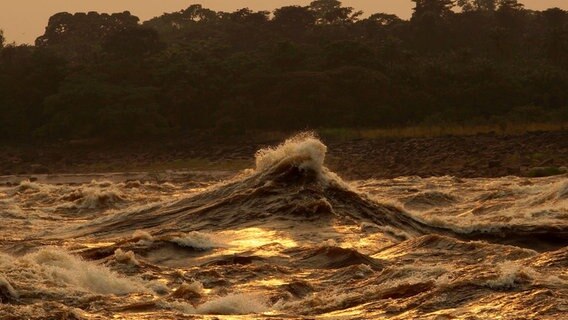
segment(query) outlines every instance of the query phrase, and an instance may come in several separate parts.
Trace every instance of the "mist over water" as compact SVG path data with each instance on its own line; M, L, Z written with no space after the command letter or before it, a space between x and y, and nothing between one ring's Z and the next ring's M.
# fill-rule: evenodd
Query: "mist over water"
M388 180L345 181L325 167L326 145L308 133L291 138L279 146L256 152L256 167L229 177L216 174L171 173L158 177L150 175L107 175L91 181L89 176L46 176L36 181L14 182L15 177L5 177L0 190L0 215L2 222L0 241L0 318L83 319L106 318L171 319L217 315L222 319L241 314L248 318L293 318L317 316L328 319L485 319L494 317L532 319L559 319L568 312L568 180L565 176L537 179L513 177L479 179L402 177Z

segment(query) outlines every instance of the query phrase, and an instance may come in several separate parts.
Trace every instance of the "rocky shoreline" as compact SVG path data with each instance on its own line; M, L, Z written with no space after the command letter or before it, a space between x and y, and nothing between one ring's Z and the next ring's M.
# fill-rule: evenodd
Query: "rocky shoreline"
M419 176L423 177L448 175L467 178L481 177L520 176L539 176L563 173L568 165L568 131L534 132L517 135L482 134L469 136L448 136L429 138L344 139L321 137L328 148L327 165L334 171L348 179L391 178L401 176ZM194 137L165 142L151 142L128 145L84 144L68 144L36 147L0 147L0 175L28 175L39 174L183 170L237 170L254 167L254 153L260 148L282 142L276 139L265 139L259 142L244 138L222 139L214 140Z

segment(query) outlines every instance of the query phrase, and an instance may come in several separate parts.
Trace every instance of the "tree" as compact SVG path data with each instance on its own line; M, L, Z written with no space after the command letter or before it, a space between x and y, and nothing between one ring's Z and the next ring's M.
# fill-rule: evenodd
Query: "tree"
M359 13L335 0L312 0L310 6L288 6L274 10L272 18L267 12L245 9L218 13L196 4L178 12L168 13L140 25L137 18L126 12L112 15L95 13L59 13L51 18L44 34L34 46L5 45L0 56L0 139L70 139L74 137L136 137L164 133L191 133L195 130L219 130L224 134L249 129L287 130L311 127L365 127L496 121L507 122L526 118L526 114L539 115L537 121L565 121L568 116L568 13L557 8L541 12L526 10L516 0L413 0L416 5L412 19L407 21L386 13L376 13L359 21ZM453 2L463 9L453 11Z
M135 57L158 52L165 46L161 41L158 32L152 29L141 27L137 27L118 31L113 34L109 35L103 44L103 50L108 53L123 57Z
M138 87L127 84L115 85L100 80L88 74L82 74L68 79L62 84L57 93L47 97L44 102L46 112L50 115L50 122L38 129L38 134L42 136L60 138L85 138L100 137L104 138L127 137L132 138L138 136L143 138L152 135L160 134L166 127L165 119L159 112L159 104L157 103L158 89L153 87Z
M274 66L280 70L294 70L300 67L302 62L305 58L305 53L298 46L291 42L286 41L284 42L280 42L276 44L273 51L271 55L271 61Z
M137 27L139 19L131 14L127 11L122 13L108 14L100 14L96 12L70 14L66 12L56 14L50 18L44 34L36 39L36 47L49 48L53 49L70 60L76 63L82 63L93 58L101 46L108 36L116 32Z
M170 43L183 43L189 38L195 40L198 38L210 38L209 33L215 32L213 27L221 18L221 14L209 9L204 8L200 5L192 5L187 8L178 12L169 13L165 13L161 16L152 19L143 23L143 26L157 31L163 40Z
M5 41L4 33L2 29L0 29L0 49L2 49L4 47Z
M546 34L544 38L545 48L549 59L554 62L559 62L568 60L565 56L568 48L568 12L557 8L551 8L541 13L546 23Z
M334 42L326 46L325 51L325 61L328 66L332 67L345 66L368 65L372 60L373 53L371 49L361 42L349 40L340 41Z
M524 5L518 2L518 0L498 0L499 11L500 9L501 11L508 10L519 10L523 9Z
M402 21L399 17L393 14L379 13L375 13L370 16L366 19L373 22L377 25L382 26L388 26Z
M413 35L415 39L414 43L420 50L424 50L430 52L438 52L441 50L446 50L449 42L448 24L449 20L448 18L454 14L452 10L454 0L411 0L416 3L411 20L414 30Z
M523 34L520 32L527 24L524 18L525 11L523 9L524 6L516 0L498 0L499 7L496 15L500 25L514 34L519 37Z
M315 14L317 23L325 25L334 24L351 23L356 21L361 14L362 16L362 11L354 11L354 8L350 7L342 7L342 3L337 0L317 0L310 3L309 7Z
M222 16L225 20L228 20L232 22L247 24L256 25L260 25L268 22L270 12L266 11L260 11L256 12L247 8L243 8L231 13L223 13Z
M413 14L412 19L420 18L426 14L431 15L436 18L445 18L452 14L452 10L451 10L454 5L454 0L412 0L415 4L415 6Z
M293 30L295 31L308 28L314 25L316 21L315 13L308 8L310 7L292 6L287 6L274 10L274 16L272 22L283 29Z
M457 6L461 7L464 12L473 11L487 11L492 12L496 10L497 8L497 0L457 0L456 2Z
M131 15L128 11L121 13L116 13L111 15L105 14L99 14L95 12L70 14L66 12L59 13L54 15L50 18L44 34L36 39L36 46L45 47L59 45L71 45L75 42L81 41L84 42L98 42L106 36L111 33L129 28L136 27L138 24L139 18Z
M184 21L199 22L210 22L216 20L218 14L214 11L203 7L199 4L194 4L196 5L192 5L186 9L181 11L181 16Z
M56 92L67 71L65 61L48 50L37 48L27 45L11 45L0 50L0 115L0 125L2 133L9 137L20 139L30 137L35 128L46 123L46 119L42 109L42 103L46 96Z

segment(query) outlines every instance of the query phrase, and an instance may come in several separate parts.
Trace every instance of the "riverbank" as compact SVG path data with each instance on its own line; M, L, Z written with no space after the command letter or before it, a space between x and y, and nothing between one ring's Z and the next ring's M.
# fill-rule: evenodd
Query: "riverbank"
M328 147L327 165L334 171L349 179L386 178L415 175L424 177L448 175L459 177L497 177L510 175L523 176L545 175L562 172L568 164L568 130L545 132L533 132L505 135L493 133L459 136L415 137L384 137L374 138L323 136L322 140ZM249 138L213 139L195 136L176 140L130 144L113 144L77 142L37 147L2 147L0 154L0 175L24 174L120 172L158 172L170 170L222 170L235 171L254 167L254 154L258 149L281 142L281 137L263 137L254 141Z

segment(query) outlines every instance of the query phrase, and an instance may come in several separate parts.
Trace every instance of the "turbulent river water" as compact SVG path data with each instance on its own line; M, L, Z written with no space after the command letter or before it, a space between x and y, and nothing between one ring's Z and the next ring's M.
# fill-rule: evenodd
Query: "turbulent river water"
M185 173L39 176L35 182L12 176L0 177L0 319L427 319L563 319L568 315L568 176L534 179L514 177L479 179L404 177L386 180L345 181L323 165L327 147L311 135L301 135L273 148L258 151L255 168L230 177L222 173Z

